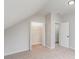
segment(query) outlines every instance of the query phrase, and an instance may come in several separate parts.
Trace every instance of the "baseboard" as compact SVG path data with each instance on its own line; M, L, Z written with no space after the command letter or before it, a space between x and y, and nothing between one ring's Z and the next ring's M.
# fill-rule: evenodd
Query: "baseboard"
M50 49L54 49L56 47L49 47L47 44L46 47Z
M47 45L46 44L46 48L50 48L49 49L51 48Z
M32 45L42 44L40 43L42 42L34 42L36 43L32 43Z
M75 50L75 48L70 47L70 49Z
M18 53L26 51L29 51L29 48L28 50L24 49L26 50L21 50L8 53L4 53L4 56L6 56Z

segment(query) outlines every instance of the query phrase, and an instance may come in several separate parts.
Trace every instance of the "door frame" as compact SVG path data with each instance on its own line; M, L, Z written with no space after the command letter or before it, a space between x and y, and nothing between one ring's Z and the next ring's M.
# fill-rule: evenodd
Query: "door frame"
M32 29L31 24L32 20L30 20L29 23L29 51L32 51L32 43L31 32L31 27ZM45 22L43 23L44 25L44 42L43 46L45 46L45 41L46 43L45 36Z

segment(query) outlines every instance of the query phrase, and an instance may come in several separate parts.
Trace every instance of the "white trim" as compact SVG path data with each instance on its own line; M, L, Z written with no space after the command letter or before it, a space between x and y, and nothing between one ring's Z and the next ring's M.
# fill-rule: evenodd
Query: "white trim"
M53 49L47 45L46 44L46 48Z
M32 51L32 45L41 44L44 46L45 46L45 41L44 43L44 44L39 42L35 43L32 43L31 33L32 31L31 32L32 27L31 29L31 21L32 23L31 19L29 25L30 23L30 25L29 29L30 27L29 35L30 33L29 38L30 36L29 41L29 50ZM44 24L44 32L45 30L45 22ZM44 36L44 41L45 39L45 38ZM45 35L45 31L44 34Z
M42 42L34 42L36 43L32 43L32 45L42 44L40 43Z
M75 48L71 47L68 48L75 50Z
M23 50L16 51L12 52L6 53L3 55L6 56L18 53L25 51L30 51L28 50L30 49L26 50L27 49Z

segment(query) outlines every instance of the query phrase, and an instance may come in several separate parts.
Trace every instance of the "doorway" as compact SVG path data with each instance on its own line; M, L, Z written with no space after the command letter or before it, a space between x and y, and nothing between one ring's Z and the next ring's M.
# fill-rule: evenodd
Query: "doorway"
M55 44L58 45L59 45L59 35L60 23L55 23Z
M64 22L60 23L55 23L55 38L56 40L55 41L57 47L59 45L67 48L69 48L69 23L67 22L62 23Z
M31 26L30 31L30 50L32 50L33 46L35 46L40 45L44 47L45 45L45 24L42 22L31 21L31 25L30 28Z

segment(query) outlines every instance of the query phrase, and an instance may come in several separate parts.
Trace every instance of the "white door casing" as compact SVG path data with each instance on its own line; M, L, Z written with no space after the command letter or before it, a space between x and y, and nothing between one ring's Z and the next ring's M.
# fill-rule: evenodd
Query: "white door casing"
M41 37L42 41L41 43L44 47L45 45L45 23L41 23L44 25L40 27L42 28L42 32L41 34L42 36L42 39ZM30 20L30 34L29 45L29 50L32 51L32 24Z

